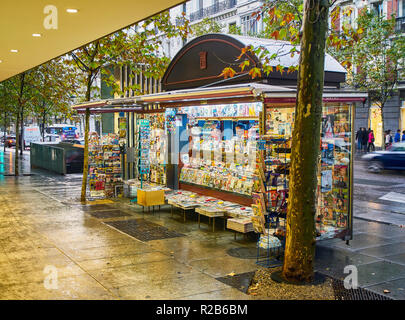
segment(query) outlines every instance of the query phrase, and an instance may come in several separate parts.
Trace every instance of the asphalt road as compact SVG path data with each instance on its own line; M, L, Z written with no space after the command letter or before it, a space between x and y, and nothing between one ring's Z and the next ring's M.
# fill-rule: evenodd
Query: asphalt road
M398 225L405 225L405 171L401 171L387 170L377 174L368 172L366 166L367 163L356 159L354 166L354 191L353 189L354 201L353 208L355 217L375 221Z

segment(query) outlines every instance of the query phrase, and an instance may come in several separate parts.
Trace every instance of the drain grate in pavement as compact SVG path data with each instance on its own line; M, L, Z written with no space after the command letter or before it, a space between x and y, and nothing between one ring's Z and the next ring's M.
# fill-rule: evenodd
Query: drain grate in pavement
M90 215L94 217L99 219L114 218L129 216L131 216L131 215L127 213L117 209L113 209L115 210L103 211L92 211L88 212Z
M159 240L171 238L184 236L184 234L178 233L170 230L164 227L154 223L141 219L131 219L133 220L119 221L105 222L105 224L109 225L114 228L139 240L144 241Z
M242 292L246 294L249 287L255 274L255 271L251 271L253 272L249 272L233 275L235 276L228 276L216 278L216 280L235 288Z
M256 259L258 256L259 253L259 259L261 257L266 257L268 253L264 251L266 250L260 250L258 253L258 249L256 248L236 247L238 248L232 248L227 250L226 253L231 256L234 257L242 259Z
M391 297L385 296L371 291L363 288L351 289L345 289L343 280L337 279L332 279L332 284L334 292L335 298L337 300L393 300Z
M105 204L95 204L93 205L82 205L81 208L82 210L87 212L88 211L94 211L109 210L114 209L110 206Z

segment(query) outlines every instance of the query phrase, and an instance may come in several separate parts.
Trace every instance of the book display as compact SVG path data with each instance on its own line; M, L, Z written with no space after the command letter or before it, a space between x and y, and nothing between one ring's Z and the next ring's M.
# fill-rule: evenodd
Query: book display
M110 134L100 137L95 133L91 133L89 141L89 183L90 197L95 198L109 198L115 196L115 186L122 183L121 170L121 158L119 140L119 134Z
M257 187L255 183L256 155L258 132L258 120L257 116L261 107L261 103L247 103L243 104L225 105L199 107L181 107L181 113L186 113L189 121L189 129L191 140L189 144L190 155L180 173L180 181L212 189L235 193L250 197ZM231 117L235 119L225 119ZM247 119L243 117L252 117Z

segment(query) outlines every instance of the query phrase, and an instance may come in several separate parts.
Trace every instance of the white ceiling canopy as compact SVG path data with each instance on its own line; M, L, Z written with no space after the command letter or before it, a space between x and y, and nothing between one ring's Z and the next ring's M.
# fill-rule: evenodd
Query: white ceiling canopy
M150 0L146 1L128 0L37 0L0 0L0 81L32 68L80 47L95 40L184 2L186 0Z

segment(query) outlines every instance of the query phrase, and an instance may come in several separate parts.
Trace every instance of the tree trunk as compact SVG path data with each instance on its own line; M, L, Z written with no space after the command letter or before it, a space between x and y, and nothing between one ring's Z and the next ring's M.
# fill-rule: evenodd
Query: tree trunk
M3 151L5 154L6 148L6 143L7 127L7 113L4 113L4 144L3 149L4 147Z
M329 5L327 0L305 0L304 7L303 34L301 40L300 59L294 129L292 140L292 150L289 189L285 255L282 273L284 279L291 282L310 282L313 278L313 264L315 252L315 224L318 156L320 148L320 128L322 112L322 98L324 78L324 67L325 45Z
M89 126L90 112L89 108L86 108L85 119L85 128L84 143L85 141L84 149L83 170L82 186L81 193L81 202L85 202L86 200L87 179L88 173L88 146ZM87 79L87 83L86 100L90 102L91 87L92 77L92 73L90 72Z
M24 108L22 108L21 113L21 133L20 150L20 155L23 155L23 150L25 149L24 132Z
M384 118L383 111L384 105L382 104L380 108L381 112L381 116L382 130L381 135L382 133L382 146L381 150L385 150L386 149L385 142L385 132L384 127L385 129L384 122Z
M19 129L20 121L20 116L23 108L22 107L22 101L24 89L25 73L21 73L23 74L20 74L20 90L18 100L17 118L16 121L16 135L15 156L15 175L18 176L19 174L19 165L18 160L19 162L19 156L18 156L20 140L19 133L20 127Z
M20 106L19 109L17 113L16 124L16 138L15 151L14 168L14 172L15 176L18 176L19 174L19 149L20 139L19 135L20 125Z
M45 140L44 138L45 134L46 118L46 110L44 109L42 116L42 133L41 131L42 138L43 143Z

